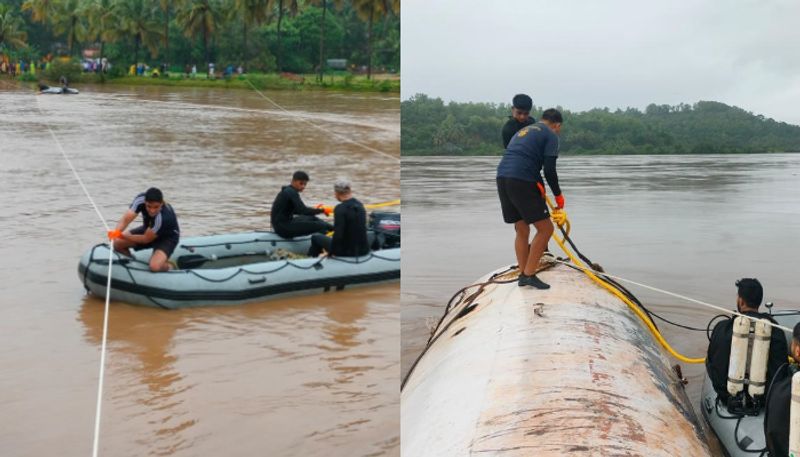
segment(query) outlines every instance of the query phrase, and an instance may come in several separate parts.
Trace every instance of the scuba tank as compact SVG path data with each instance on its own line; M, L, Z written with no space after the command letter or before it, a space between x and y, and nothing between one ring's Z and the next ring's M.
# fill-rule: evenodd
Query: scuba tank
M734 319L728 375L727 388L730 397L727 405L729 412L736 414L757 415L763 406L766 387L766 378L772 327L762 320L739 316Z

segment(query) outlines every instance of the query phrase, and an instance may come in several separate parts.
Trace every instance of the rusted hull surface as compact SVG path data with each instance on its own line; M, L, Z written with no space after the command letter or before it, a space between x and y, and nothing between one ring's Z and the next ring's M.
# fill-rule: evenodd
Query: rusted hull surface
M570 453L597 456L709 456L705 435L664 353L627 306L578 272L560 265L540 275L553 287L547 291L518 287L516 283L489 285L473 302L478 304L473 311L454 319L467 303L455 306L444 322L453 321L417 364L402 393L402 453L404 457L487 455L520 456L558 456Z

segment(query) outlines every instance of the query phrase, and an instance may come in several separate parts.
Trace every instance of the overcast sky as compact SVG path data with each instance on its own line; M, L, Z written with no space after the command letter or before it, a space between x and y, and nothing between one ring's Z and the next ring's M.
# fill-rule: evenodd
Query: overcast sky
M649 103L665 104L692 103L702 100L716 100L785 122L800 124L800 0L729 1L600 0L492 0L402 0L401 36L402 64L402 99L420 92L449 101L509 102L516 92L529 93L537 106L560 106L575 111L596 107L623 108L630 106L642 109Z

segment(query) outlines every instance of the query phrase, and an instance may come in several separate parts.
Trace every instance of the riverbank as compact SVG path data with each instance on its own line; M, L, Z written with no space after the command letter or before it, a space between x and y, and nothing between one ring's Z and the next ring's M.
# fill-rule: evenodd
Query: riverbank
M102 75L83 73L78 78L74 78L70 81L75 84L85 83L136 86L162 86L201 87L252 90L253 86L260 90L326 90L367 92L400 93L400 74L378 74L369 79L364 75L340 74L325 75L321 82L315 74L253 74L237 75L227 78L210 79L205 75L186 76L182 74L173 74L167 77L135 76L110 77ZM20 81L33 81L28 74L14 79Z

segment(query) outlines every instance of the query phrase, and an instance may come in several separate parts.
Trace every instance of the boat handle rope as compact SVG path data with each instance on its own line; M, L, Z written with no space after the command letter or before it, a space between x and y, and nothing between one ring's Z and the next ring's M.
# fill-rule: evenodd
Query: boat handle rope
M399 262L400 258L393 258L381 256L372 252L364 258L358 257L355 261L339 257L321 257L319 260L308 266L299 265L289 260L285 260L283 265L271 270L257 271L244 268L239 268L229 276L225 278L217 279L207 277L200 274L194 269L182 270L171 270L164 273L173 274L191 274L208 282L215 283L221 283L226 282L243 273L254 275L266 275L274 273L283 269L289 266L303 270L307 270L318 267L324 260L341 262L351 264L358 264L363 263L373 258L391 262ZM134 268L125 264L119 263L117 264L127 271L134 285L138 285L130 270L136 271L149 272L149 269L139 268ZM93 257L94 249L100 246L108 246L102 242L94 247L88 263L101 263ZM127 263L134 263L147 264L139 259L132 258ZM160 304L158 305L166 309L172 309Z
M108 318L109 315L111 282L114 250L113 247L113 239L111 239L109 253L106 292L103 325L103 330L101 346L101 353L95 421L92 456L97 457L99 448L100 419L101 417L102 399L104 384L105 361L107 350ZM45 122L46 127L72 172L98 216L105 228L107 233L111 231L109 226L72 163L50 125ZM43 119L44 113L41 108L39 97L35 97L37 109Z

